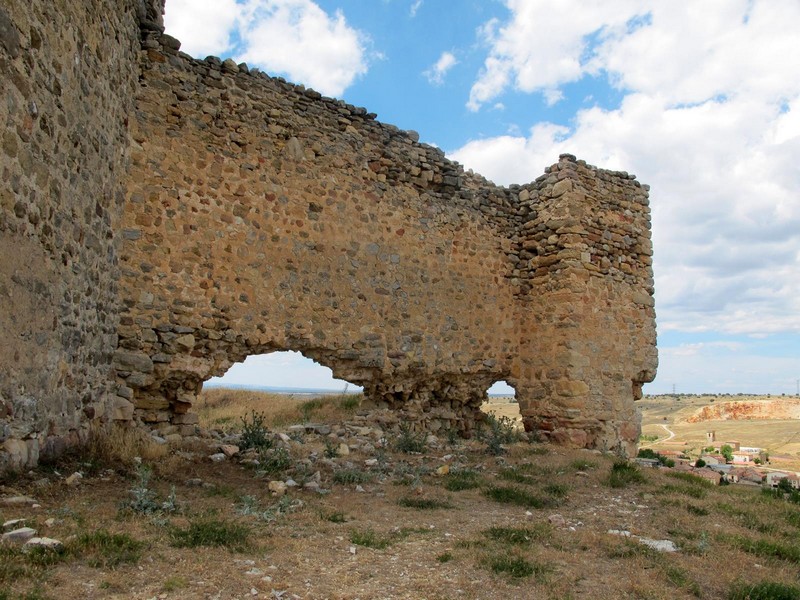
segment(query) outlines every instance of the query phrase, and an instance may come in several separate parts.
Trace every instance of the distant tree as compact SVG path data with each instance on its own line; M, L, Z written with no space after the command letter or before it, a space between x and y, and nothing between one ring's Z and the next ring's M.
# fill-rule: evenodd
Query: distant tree
M701 468L706 466L708 464L702 459L697 459L695 463L695 467L697 468Z
M724 456L727 462L733 462L733 447L728 444L724 444L720 449L720 454Z
M713 446L709 446L703 449L704 452L710 453L715 451L715 447Z
M791 493L793 490L790 480L788 478L784 478L778 481L777 489L781 491L787 493Z
M754 457L754 463L757 464L761 464L761 462L762 462L760 458L756 457L755 459Z

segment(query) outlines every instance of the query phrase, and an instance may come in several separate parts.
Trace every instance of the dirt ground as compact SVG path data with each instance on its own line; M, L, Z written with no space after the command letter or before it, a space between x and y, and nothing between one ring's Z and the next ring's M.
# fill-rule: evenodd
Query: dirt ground
M257 455L250 450L214 463L209 457L236 438L237 424L232 421L225 435L149 453L151 458L113 465L85 455L8 480L0 490L1 520L25 519L25 525L65 544L61 553L27 553L8 543L0 545L0 598L183 599L301 598L305 599L606 598L732 598L744 586L763 582L798 585L800 507L744 487L715 487L671 472L648 469L625 479L628 467L615 467L615 457L587 451L571 451L522 440L495 445L490 434L479 440L427 439L419 451L408 450L420 439L394 432L349 405L343 410L300 410L316 425L269 427L274 447ZM647 547L640 538L674 541L677 552L660 552ZM287 449L292 463L265 472L280 446ZM270 493L270 481L299 483L281 496ZM513 416L515 405L502 400L494 407ZM32 502L8 505L14 496L28 496ZM324 414L331 431L318 427Z

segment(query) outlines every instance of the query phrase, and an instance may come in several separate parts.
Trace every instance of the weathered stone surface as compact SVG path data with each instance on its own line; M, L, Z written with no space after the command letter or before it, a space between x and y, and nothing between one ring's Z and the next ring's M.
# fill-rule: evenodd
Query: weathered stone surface
M0 347L0 441L0 469L32 467L41 452L57 452L85 438L90 421L134 420L151 426L170 422L176 429L166 437L192 431L191 406L204 381L250 355L295 349L331 368L336 376L364 386L367 397L413 429L472 431L481 421L480 405L490 384L502 378L515 386L527 429L559 443L632 452L639 429L633 402L656 369L652 260L647 189L626 173L604 171L566 154L532 182L503 189L447 160L440 150L418 142L418 134L376 121L372 113L226 60L195 60L179 52L180 42L163 34L162 0L94 0L67 4L9 0L0 11L0 77L2 81L0 167L0 292L15 311L0 312L0 332L15 343ZM70 77L63 77L64 56L69 58Z

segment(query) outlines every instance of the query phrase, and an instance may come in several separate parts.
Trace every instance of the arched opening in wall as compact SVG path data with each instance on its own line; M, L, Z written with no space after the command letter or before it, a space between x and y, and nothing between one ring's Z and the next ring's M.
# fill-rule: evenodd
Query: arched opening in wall
M516 392L514 388L504 380L500 380L491 385L487 391L488 400L482 404L481 410L488 414L492 414L498 417L507 417L521 424L522 419L516 397Z
M194 409L198 413L201 427L213 430L236 431L255 420L268 429L315 423L341 423L354 415L363 400L362 388L349 382L334 377L332 370L295 351L277 351L272 353L248 356L244 361L233 364L222 377L215 377L205 382Z

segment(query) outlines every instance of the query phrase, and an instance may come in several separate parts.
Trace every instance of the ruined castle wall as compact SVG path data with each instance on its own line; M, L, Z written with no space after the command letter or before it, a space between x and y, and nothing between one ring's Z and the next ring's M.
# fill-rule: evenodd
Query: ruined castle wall
M640 430L632 404L657 368L647 189L627 174L600 170L566 155L531 183L503 188L465 171L411 133L379 122L368 111L215 57L200 61L179 52L179 42L161 33L162 0L90 0L80 3L9 0L0 9L0 285L0 333L0 470L26 467L85 438L91 423L138 422L167 435L193 435L198 418L190 410L203 381L252 354L295 349L331 368L336 376L361 385L376 403L395 409L413 428L473 430L487 386L502 378L515 386L526 428L555 443L632 452Z
M288 349L297 350L331 368L336 376L365 387L368 396L438 426L469 428L488 385L510 374L519 344L514 315L515 289L510 280L506 254L512 244L507 233L516 218L509 191L491 186L447 160L438 149L416 143L416 135L377 122L366 111L217 59L197 61L177 52L175 39L152 36L142 53L142 76L132 134L135 141L123 230L122 277L123 310L118 363L120 378L119 419L132 414L146 421L191 427L193 417L184 417L202 381L252 354Z
M104 417L110 393L111 359L116 343L116 238L113 225L121 213L127 142L126 122L135 85L139 22L148 12L135 2L113 2L104 0L32 2L28 0L6 0L0 8L0 238L0 333L0 469L34 466L41 454L54 453L83 436L90 421Z

